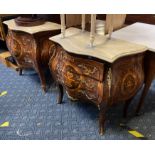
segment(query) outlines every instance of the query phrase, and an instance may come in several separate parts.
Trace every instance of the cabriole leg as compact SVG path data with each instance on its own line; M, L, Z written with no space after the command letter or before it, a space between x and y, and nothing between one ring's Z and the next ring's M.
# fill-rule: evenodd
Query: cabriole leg
M107 106L102 106L99 111L99 134L102 135L104 134L105 130L105 126L106 116Z
M141 96L140 101L137 107L136 111L136 115L139 116L140 115L140 111L144 103L145 98L148 92L151 85L153 79L149 79L151 80L148 80L144 86L144 88Z
M58 91L57 104L61 104L63 99L63 89L62 85L58 84L57 87L58 87Z
M129 106L132 101L132 98L130 99L125 102L123 114L123 118L127 118L127 114Z
M22 73L22 68L19 68L19 74L21 77Z

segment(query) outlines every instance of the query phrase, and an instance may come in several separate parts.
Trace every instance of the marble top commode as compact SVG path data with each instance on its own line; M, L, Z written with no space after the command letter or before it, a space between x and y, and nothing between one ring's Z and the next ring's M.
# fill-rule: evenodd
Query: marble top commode
M43 24L38 26L34 26L28 27L20 26L16 25L15 20L13 19L11 20L9 20L2 22L7 25L9 29L17 31L22 31L30 34L34 34L39 32L46 31L56 30L60 30L61 28L60 24L55 23L51 22L46 22Z
M68 28L65 32L65 38L62 38L62 34L51 37L50 40L51 40L59 44L67 51L71 53L80 55L91 56L106 61L110 63L114 62L116 60L121 57L136 54L141 53L147 50L147 47L142 45L137 44L122 40L111 38L113 39L108 39L107 36L99 35L96 34L95 36L94 47L92 48L90 47L89 42L90 37L90 33L86 31L84 32L83 33L81 29L70 27L72 28Z

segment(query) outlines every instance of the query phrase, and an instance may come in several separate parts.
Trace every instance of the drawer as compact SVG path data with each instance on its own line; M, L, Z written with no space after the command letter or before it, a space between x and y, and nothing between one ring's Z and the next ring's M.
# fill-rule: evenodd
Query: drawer
M91 79L88 77L82 76L84 77L81 77L79 81L74 81L78 83L74 83L74 82L73 80L71 86L75 86L75 84L78 84L77 87L68 87L68 85L66 85L66 81L64 85L66 90L67 90L68 95L73 98L81 100L81 99L85 100L90 101L97 104L100 103L101 103L103 95L103 83L100 82L93 79Z
M74 55L74 57L66 52L62 49L61 52L62 56L60 60L61 61L62 61L65 66L70 66L74 69L73 73L77 72L76 73L78 74L90 77L91 78L95 79L99 81L103 81L104 68L104 64L93 60L91 60L88 58L80 58L77 56L76 58ZM72 72L72 70L69 71Z

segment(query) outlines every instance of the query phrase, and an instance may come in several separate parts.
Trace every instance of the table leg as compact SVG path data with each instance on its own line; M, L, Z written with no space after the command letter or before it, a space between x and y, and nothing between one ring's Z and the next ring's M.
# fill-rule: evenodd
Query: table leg
M102 135L104 134L105 130L105 126L106 116L106 112L108 108L106 107L108 107L107 104L108 103L105 103L101 104L101 106L99 110L99 134Z
M136 111L136 115L139 115L140 113L140 111L144 103L145 98L148 92L150 87L153 80L153 76L149 75L148 76L144 85L144 88L141 96L140 101L137 107Z
M59 84L56 86L58 87L58 91L57 104L61 104L63 99L63 86Z
M21 77L22 73L22 68L19 68L19 74Z
M141 96L140 101L137 107L136 111L136 115L139 115L141 109L144 103L145 98L148 92L150 87L155 75L155 54L152 52L148 52L146 56L144 64L146 65L144 65L145 71L145 75L144 88Z
M123 118L127 118L127 114L129 106L131 103L133 98L131 98L125 102L123 114Z
M40 46L41 46L40 43L41 42L37 40L39 39L34 37L35 45L33 45L37 48L33 49L36 51L33 53L36 53L35 58L36 56L35 61L35 67L39 75L40 80L41 82L41 86L43 91L46 92L46 80L44 70L42 63L41 56L41 54L43 50Z
M43 71L42 68L38 67L38 72L41 83L42 90L45 92L46 92L46 79Z

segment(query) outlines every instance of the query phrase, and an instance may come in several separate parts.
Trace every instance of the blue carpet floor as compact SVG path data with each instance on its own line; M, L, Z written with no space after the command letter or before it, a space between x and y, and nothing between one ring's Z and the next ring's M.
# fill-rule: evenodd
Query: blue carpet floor
M107 114L106 131L104 136L100 136L98 133L98 110L93 106L88 104L84 104L79 102L74 103L69 100L65 94L64 99L64 104L60 105L56 104L57 90L53 84L45 95L43 92L42 92L38 75L33 71L24 71L23 75L19 76L15 71L5 67L0 63L0 92L7 91L8 93L7 95L0 97L0 124L6 121L10 123L8 127L0 127L0 139L52 139L50 140L59 139L125 139L137 139L124 130L118 127L122 117L122 113L123 105L121 104L110 109ZM135 98L132 103L130 107L129 112L128 126L139 131L145 135L149 139L155 139L155 80L146 99L145 105L143 109L144 114L135 118L134 115L135 106L139 99L139 93Z

